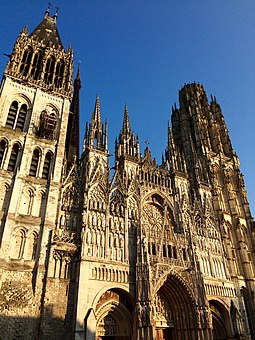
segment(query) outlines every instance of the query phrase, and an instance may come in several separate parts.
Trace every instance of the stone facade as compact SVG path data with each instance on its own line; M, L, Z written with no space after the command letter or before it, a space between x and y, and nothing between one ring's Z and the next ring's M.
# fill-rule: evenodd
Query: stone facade
M215 98L209 102L202 85L195 83L186 85L179 91L179 108L175 105L172 109L171 123L168 127L168 143L160 166L153 160L148 145L142 156L139 141L131 129L127 106L124 111L123 126L116 141L114 174L111 176L108 146L108 125L101 120L100 103L98 96L90 122L86 127L81 158L79 155L79 91L81 86L79 70L72 86L73 56L71 48L64 50L56 26L56 15L51 17L47 9L44 19L30 35L25 27L18 37L3 76L0 97L0 222L0 339L158 339L255 339L255 263L254 259L255 227L249 208L243 177L239 168L239 160L233 149L221 109Z

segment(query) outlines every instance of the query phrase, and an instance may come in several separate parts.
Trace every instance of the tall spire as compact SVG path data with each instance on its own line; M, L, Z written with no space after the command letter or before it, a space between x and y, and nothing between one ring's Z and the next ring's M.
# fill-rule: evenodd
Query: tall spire
M100 107L100 103L99 96L97 93L96 99L95 106L94 110L92 114L92 121L95 121L93 122L99 124L101 121Z
M80 65L78 65L78 68L76 77L74 81L74 88L73 97L70 108L70 112L69 116L67 133L66 142L66 155L68 164L72 164L74 160L74 156L78 161L79 157L79 138L80 140L79 131L79 121L80 117L79 106L79 92L81 88L80 69Z
M96 98L94 110L92 114L91 122L87 131L85 134L84 139L84 144L83 151L87 147L92 149L96 149L101 151L108 152L107 150L108 138L108 128L107 123L106 121L104 125L101 121L100 104L99 95L97 95Z
M123 124L122 133L126 136L130 134L130 122L128 112L128 108L126 103L125 106L124 111L124 115Z
M140 151L138 137L136 139L133 132L131 131L127 105L125 105L124 110L124 115L122 129L119 135L119 137L115 147L115 150L116 160L123 156L130 158L128 159L138 160L138 159L140 155Z

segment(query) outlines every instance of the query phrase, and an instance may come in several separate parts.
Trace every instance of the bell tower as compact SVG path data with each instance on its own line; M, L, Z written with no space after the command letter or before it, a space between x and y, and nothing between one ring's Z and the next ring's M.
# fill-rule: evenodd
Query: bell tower
M34 325L32 321L26 326L23 319L23 325L16 328L30 327L34 335L34 329L41 329L38 323L43 312L43 300L42 296L46 283L45 278L47 274L47 258L51 241L51 236L56 224L63 171L63 164L75 162L71 154L77 153L73 146L71 152L65 143L73 138L67 135L73 132L68 126L70 115L77 113L77 109L70 112L70 106L73 93L72 76L73 72L73 53L71 47L64 49L56 26L57 18L57 12L52 17L48 8L41 23L29 34L27 27L22 29L15 43L4 73L0 91L0 226L0 253L2 272L1 279L2 283L1 287L5 287L12 277L8 290L11 291L18 287L21 295L22 305L17 309L6 304L10 315L19 316L22 309L22 317L34 317Z

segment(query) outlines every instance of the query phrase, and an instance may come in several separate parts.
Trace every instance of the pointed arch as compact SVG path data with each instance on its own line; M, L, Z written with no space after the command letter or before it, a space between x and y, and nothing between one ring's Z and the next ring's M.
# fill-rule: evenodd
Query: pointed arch
M24 130L25 123L28 110L28 106L26 103L20 104L19 104L17 100L14 100L11 104L9 109L5 126L12 129L22 131Z
M23 228L19 228L15 230L14 233L12 240L11 251L10 257L14 259L22 259L25 245L25 240L26 232Z
M7 170L11 172L14 172L16 170L18 158L19 154L21 150L21 146L19 142L15 142L13 145L11 153L9 160L8 166Z
M20 203L19 213L23 215L31 215L33 206L34 198L34 192L33 188L29 187L24 187L23 191L22 192L22 197Z
M45 179L49 179L51 167L52 159L53 159L53 155L52 151L48 151L45 156L44 161L42 173L42 178Z
M42 53L41 51L37 51L34 55L33 59L32 66L30 73L31 77L35 80L41 79L40 78L40 77L42 69L42 60L43 58Z
M24 259L27 260L34 260L35 258L37 246L38 240L38 232L34 230L35 231L32 231L27 235L25 247L24 252Z
M177 273L172 272L165 275L157 284L154 291L154 304L157 311L161 311L165 319L165 325L156 325L157 338L160 338L160 334L164 334L166 339L197 339L198 322L196 313L195 300L190 288L187 285L180 277ZM157 297L161 297L158 301Z
M22 130L24 130L25 122L28 110L27 104L22 104L19 110L19 111L16 124L16 130L24 131Z
M44 72L44 81L46 85L48 85L52 84L53 80L54 71L55 69L55 65L56 61L54 57L52 55L50 56L49 56L46 62L46 66Z
M6 124L5 126L13 129L16 121L16 118L18 110L18 102L16 100L11 103L7 117Z
M58 61L56 65L56 68L54 80L54 84L56 88L60 88L62 87L64 71L65 65L63 60L62 59Z
M3 137L0 141L0 168L2 168L4 163L5 158L8 145L8 143L6 139L4 138Z
M38 174L39 163L41 156L41 151L40 149L36 147L33 152L30 166L29 175L29 176L36 177Z
M24 50L23 54L19 70L21 75L22 76L26 77L28 75L33 53L33 50L31 46L29 46Z

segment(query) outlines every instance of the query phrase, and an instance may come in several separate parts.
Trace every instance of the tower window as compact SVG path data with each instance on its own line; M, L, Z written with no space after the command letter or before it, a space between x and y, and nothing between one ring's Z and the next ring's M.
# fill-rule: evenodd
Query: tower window
M44 79L44 80L47 85L52 84L53 80L53 76L55 67L55 59L52 57L50 57L47 61L45 70Z
M33 154L30 167L29 175L35 177L36 177L38 169L39 162L40 156L40 151L37 149L35 149L33 153Z
M25 104L23 104L20 109L18 115L16 126L16 130L24 131L23 130L24 126L27 112L27 105Z
M6 127L13 128L14 128L15 123L18 110L18 103L17 101L13 101L10 107L8 114L6 123Z
M13 146L10 157L8 166L7 170L11 172L14 172L15 171L17 162L18 156L20 149L20 145L17 143L16 142Z
M46 154L44 163L43 168L42 177L43 179L47 179L49 178L50 168L52 158L52 154L51 152L47 152L47 154Z
M51 141L54 137L58 119L54 110L52 109L48 109L50 110L43 110L40 117L40 124L37 135L44 138L51 139Z
M4 139L0 141L0 167L1 169L4 160L6 148L7 147L7 143Z
M14 244L13 244L11 257L15 259L21 259L23 256L24 249L25 243L25 233L23 230L19 230L14 237Z
M39 52L34 55L33 62L31 70L31 76L34 80L38 80L40 78L40 74L42 67L42 56L41 52Z
M64 70L64 63L62 60L58 62L56 66L56 70L54 80L54 84L56 88L60 88L62 86Z
M23 131L25 123L25 121L28 109L26 104L22 104L19 110L18 103L17 101L13 101L10 107L7 118L6 123L6 127Z
M30 47L24 51L24 52L20 67L20 74L23 76L27 76L29 71L29 69L31 62L33 51L34 50Z

